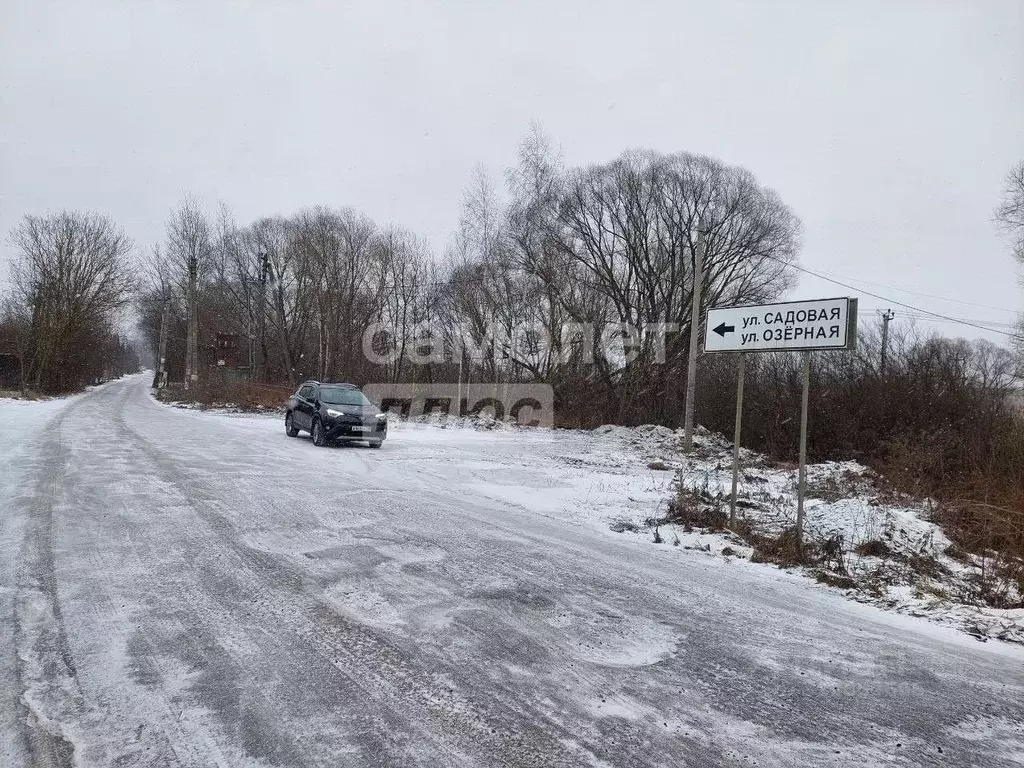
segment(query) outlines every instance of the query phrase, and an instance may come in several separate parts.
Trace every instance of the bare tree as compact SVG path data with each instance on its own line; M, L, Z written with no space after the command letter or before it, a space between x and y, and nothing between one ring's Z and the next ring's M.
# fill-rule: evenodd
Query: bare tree
M269 257L253 234L253 228L239 228L230 209L221 202L218 213L210 285L207 291L220 327L230 328L247 339L247 362L251 379L258 382L266 381L268 354L266 324L268 313L267 291L269 279Z
M379 348L375 351L391 360L385 366L384 372L390 381L399 381L407 371L406 364L409 347L413 344L416 330L431 319L433 306L433 267L426 242L410 232L394 227L388 227L377 238L377 260L381 267L384 291L378 312L378 321L387 327L388 339L377 339Z
M380 267L373 246L377 226L367 218L350 209L315 208L298 214L293 225L293 243L298 256L299 268L310 275L309 288L316 308L317 342L317 375L323 379L332 378L340 368L351 368L360 350L362 333L376 314L383 295Z
M187 331L184 385L186 389L198 380L199 374L198 349L198 328L199 322L198 301L201 282L211 264L214 252L211 226L208 218L195 197L186 196L172 213L167 225L167 256L173 265L182 283L187 319Z
M704 156L632 151L607 164L566 170L548 138L536 124L519 147L519 163L505 175L510 199L506 208L484 172L477 168L466 192L459 229L449 250L450 277L446 292L448 313L467 325L477 344L490 327L507 336L513 329L529 329L504 343L501 358L492 354L483 361L487 374L497 379L502 364L509 370L504 374L567 384L574 378L584 400L591 402L592 382L601 382L606 418L623 419L627 410L656 406L644 416L666 422L677 409L675 383L686 360L692 297L693 259L698 225L705 235L705 289L701 305L752 302L774 299L792 285L801 223L773 191L760 186L750 172ZM668 333L640 331L655 324L676 330ZM565 335L570 323L588 330ZM651 362L664 354L667 364L655 368Z
M571 364L571 350L563 330L568 323L595 316L594 307L582 295L586 290L579 278L577 263L556 247L561 235L558 213L564 189L564 170L561 156L539 124L534 122L519 148L517 165L506 172L506 180L511 197L507 218L508 237L514 262L531 280L532 289L529 306L537 335L545 335L547 343L539 349L530 338L525 345L516 345L517 352L524 352L529 360L519 364L538 378L550 379Z
M10 232L10 242L19 251L11 271L14 285L14 300L23 308L21 316L31 329L31 340L26 344L27 356L23 361L26 379L37 389L64 390L79 386L84 376L94 368L91 363L100 338L109 333L119 310L127 305L138 285L130 260L133 244L123 230L106 217L91 213L64 211L46 216L27 216Z
M259 219L250 229L248 237L253 243L252 249L266 255L268 275L269 305L266 309L276 330L277 346L280 352L280 365L289 383L294 386L297 382L297 362L302 358L307 329L310 322L310 303L306 298L310 275L302 269L293 233L295 224L281 217Z
M529 243L532 238L531 225L523 215L521 228L513 232L509 225L509 213L502 206L491 179L482 168L478 166L465 193L460 228L449 249L449 280L446 289L446 300L452 328L466 333L467 339L479 353L477 358L482 367L482 374L496 384L526 377L537 378L547 373L550 357L548 348L538 342L549 334L543 330L550 320L545 310L542 279L527 268L526 261L517 251L516 233ZM461 337L455 345L462 350Z
M1010 240L1015 257L1024 268L1024 159L1010 170L1005 179L1005 184L1001 201L994 212L997 225ZM1017 352L1019 375L1024 376L1024 314L1018 320L1017 333L1013 341ZM1022 274L1022 284L1024 284L1024 274Z
M1015 256L1024 266L1024 159L1006 175L1002 199L995 211L995 217L997 224L1007 235L1011 241Z
M652 152L629 152L610 164L571 171L566 179L553 236L555 248L581 270L576 279L605 300L603 305L590 299L591 308L607 314L586 319L599 324L613 323L627 330L653 323L672 323L679 331L666 340L667 365L661 367L661 381L652 380L648 371L659 340L650 334L636 338L632 355L596 355L595 362L617 418L628 404L616 394L624 383L634 395L655 396L665 406L676 397L668 395L685 355L691 314L693 258L699 226L705 233L704 290L701 304L757 302L776 297L792 284L800 227L798 219L772 191L759 186L750 173L710 158L683 153L666 157ZM580 314L565 295L559 297L569 313ZM666 413L656 414L663 421Z

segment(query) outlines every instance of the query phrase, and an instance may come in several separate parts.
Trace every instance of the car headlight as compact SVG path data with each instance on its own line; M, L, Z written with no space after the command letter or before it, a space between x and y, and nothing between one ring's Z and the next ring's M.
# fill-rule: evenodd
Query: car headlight
M341 417L345 415L343 411L332 409L327 409L326 414L333 417Z
M378 413L375 418L380 419L385 419L387 415L386 411L383 413Z

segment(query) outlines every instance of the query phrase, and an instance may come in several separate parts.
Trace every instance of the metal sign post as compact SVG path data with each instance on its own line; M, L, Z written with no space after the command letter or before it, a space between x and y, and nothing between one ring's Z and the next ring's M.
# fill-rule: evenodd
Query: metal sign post
M856 348L858 302L856 298L839 297L814 300L761 305L712 308L707 311L704 352L739 352L736 416L734 434L732 492L730 503L729 525L734 525L738 484L745 360L746 352L804 351L796 531L797 549L802 549L806 471L806 456L811 352L817 350L851 350Z
M740 459L740 446L743 398L746 354L741 352L739 356L737 390L737 396L734 433L733 466L729 521L730 528L734 525L735 519L738 479Z
M699 345L699 322L703 275L704 239L703 231L698 225L697 238L694 254L694 274L691 301L691 318L688 360L687 365L686 399L684 406L684 427L683 450L686 454L693 451L693 433L695 409L696 375L697 356Z
M802 548L802 540L804 516L804 497L806 478L806 455L810 377L811 363L811 351L804 351L803 378L799 448L798 491L797 504L796 537L797 551L799 555Z

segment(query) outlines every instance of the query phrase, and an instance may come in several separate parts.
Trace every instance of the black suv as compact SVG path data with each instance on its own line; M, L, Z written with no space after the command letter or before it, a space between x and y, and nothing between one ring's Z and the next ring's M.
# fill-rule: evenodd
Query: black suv
M303 383L295 394L290 397L286 405L285 427L288 437L296 437L301 429L308 431L315 446L323 446L335 441L367 441L372 448L379 448L387 435L387 416L353 384L308 381Z

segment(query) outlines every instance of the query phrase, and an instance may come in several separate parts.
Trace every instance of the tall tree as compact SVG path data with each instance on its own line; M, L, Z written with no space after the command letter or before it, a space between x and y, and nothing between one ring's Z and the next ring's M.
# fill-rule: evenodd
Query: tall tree
M1011 169L1006 177L1001 201L995 212L996 223L1010 240L1015 257L1024 268L1024 159ZM1017 334L1014 340L1018 356L1021 375L1024 375L1024 313L1018 320ZM1024 285L1024 274L1022 274L1022 285Z
M187 317L187 330L185 368L185 389L196 382L199 376L198 346L199 320L199 296L200 284L212 262L213 250L212 230L208 217L194 197L186 196L172 213L167 225L167 243L166 254L181 280Z
M26 379L37 389L61 391L77 388L96 369L92 362L101 349L101 341L110 336L119 310L127 305L138 285L131 262L133 244L122 229L105 216L84 212L62 211L44 216L27 215L10 233L10 241L18 252L11 271L14 287L14 299L25 311L23 316L30 331L23 367Z
M998 225L1010 238L1015 257L1024 265L1024 159L1011 169L1006 176L1001 200L995 212L995 218Z

